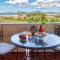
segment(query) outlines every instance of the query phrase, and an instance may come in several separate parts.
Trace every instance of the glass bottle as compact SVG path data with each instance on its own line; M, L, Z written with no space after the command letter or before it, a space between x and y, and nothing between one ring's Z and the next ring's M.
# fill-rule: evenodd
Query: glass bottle
M37 31L37 26L31 26L32 37L33 36L34 36Z
M40 25L39 30L39 34L43 34L44 30L42 25Z

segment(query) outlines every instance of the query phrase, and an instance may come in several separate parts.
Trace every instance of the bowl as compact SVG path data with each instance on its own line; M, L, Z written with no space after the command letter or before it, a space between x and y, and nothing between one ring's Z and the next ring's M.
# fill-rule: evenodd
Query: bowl
M22 35L19 35L19 38L21 42L26 42L26 36Z

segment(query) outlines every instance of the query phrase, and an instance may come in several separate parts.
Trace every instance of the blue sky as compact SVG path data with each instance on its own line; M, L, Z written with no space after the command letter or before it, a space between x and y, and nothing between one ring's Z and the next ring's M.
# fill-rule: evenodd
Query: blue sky
M0 13L3 12L12 12L23 11L27 12L36 11L49 12L60 12L60 3L59 5L60 1L60 0L0 0ZM54 4L51 2L56 2ZM42 1L42 5L40 4ZM59 3L58 4L58 2L59 2ZM38 3L39 3L39 4L38 5ZM44 3L44 4L43 5L43 3ZM48 3L49 3L49 4L48 5ZM46 6L45 7L45 5L46 5ZM47 6L48 6L48 7L47 8Z

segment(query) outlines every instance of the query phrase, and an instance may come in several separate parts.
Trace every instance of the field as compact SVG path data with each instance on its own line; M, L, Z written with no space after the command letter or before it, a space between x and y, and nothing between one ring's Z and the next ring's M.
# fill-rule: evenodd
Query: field
M50 14L50 15L45 13L37 12L39 13L33 12L35 13L30 13L26 15L22 14L18 14L15 16L0 16L0 23L39 23L39 18L43 16L47 17L46 18L46 20L45 18L46 22L60 22L60 14L53 14L55 15Z

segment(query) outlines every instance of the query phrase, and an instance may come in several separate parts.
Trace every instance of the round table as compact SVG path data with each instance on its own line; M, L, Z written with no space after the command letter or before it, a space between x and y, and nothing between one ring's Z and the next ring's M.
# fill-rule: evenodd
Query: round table
M15 34L11 37L11 40L13 42L13 44L17 45L18 46L23 48L26 48L26 49L33 49L34 50L36 49L37 50L37 49L52 49L56 47L60 44L60 37L54 34L51 34L51 33L46 33L46 36L45 37L43 37L43 40L45 44L41 45L41 44L37 44L32 42L28 40L26 43L22 43L22 42L20 42L19 35L21 35L22 33L17 33L17 34ZM26 32L26 33L30 33L30 32ZM25 34L24 32L23 34ZM25 31L24 31L25 32Z

